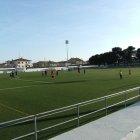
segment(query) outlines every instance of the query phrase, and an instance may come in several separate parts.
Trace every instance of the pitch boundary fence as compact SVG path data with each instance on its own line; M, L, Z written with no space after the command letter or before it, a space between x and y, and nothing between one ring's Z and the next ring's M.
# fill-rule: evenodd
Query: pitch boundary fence
M32 115L25 117L13 120L1 123L0 122L0 126L1 130L3 128L11 127L13 126L22 124L27 123L32 121L34 125L34 130L31 132L18 137L11 139L13 140L17 140L32 136L33 136L35 140L39 139L38 138L38 134L41 132L45 131L50 130L53 128L58 127L64 125L73 121L76 121L79 128L80 124L80 120L85 117L88 116L95 114L102 111L105 111L106 115L108 114L108 110L113 107L118 105L123 104L125 108L126 107L128 102L129 101L137 99L139 100L140 98L140 87L136 87L131 89L116 93L106 96L102 97L87 101L72 105L64 107L49 111L41 113L34 115ZM60 123L55 124L51 126L39 129L38 126L38 120L42 119L46 117L64 112L72 110L72 109L76 109L77 114L76 117L73 118ZM85 114L81 114L80 112L80 108L88 105L100 102L101 101L105 102L104 103L104 106L101 108L97 110L91 111L93 112L88 112ZM123 100L117 102L112 104L108 104L109 100L110 100L117 96L119 97L123 97ZM133 92L136 91L134 95L132 96L127 96L131 93Z

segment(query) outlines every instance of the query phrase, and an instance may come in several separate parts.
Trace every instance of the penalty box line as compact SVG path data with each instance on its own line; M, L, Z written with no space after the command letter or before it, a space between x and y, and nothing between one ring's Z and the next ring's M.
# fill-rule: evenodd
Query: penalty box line
M0 106L2 106L6 108L15 112L17 112L24 115L31 115L29 114L24 112L12 107L8 106L4 104L0 103Z
M18 89L23 88L27 88L37 86L39 85L32 85L30 86L22 86L10 88L4 88L0 89L0 91L7 90ZM7 93L2 93L5 94ZM0 94L2 94L1 92Z
M17 112L24 115L31 115L29 114L24 112L12 107L8 106L4 104L0 103L0 106L4 107L12 111ZM24 88L26 88L38 86L40 85L32 85L30 86L22 86L10 88L6 88L0 89L0 91L6 90L10 90ZM44 83L48 83L49 84L54 82L49 82L39 81L29 80L17 79L19 80L26 81L35 82ZM5 94L4 92L3 94ZM2 94L2 93L1 92L1 94Z
M11 90L23 88L28 88L37 86L41 86L39 85L35 85L37 84L33 85L25 86L20 86L8 88L1 88L0 91L9 90ZM52 84L54 82L48 82L40 81L26 80L19 79L17 80L27 81L34 82L43 83ZM1 94L7 94L5 93L0 93Z
M53 82L40 81L30 80L20 79L16 79L18 80L31 82L43 83L52 84Z

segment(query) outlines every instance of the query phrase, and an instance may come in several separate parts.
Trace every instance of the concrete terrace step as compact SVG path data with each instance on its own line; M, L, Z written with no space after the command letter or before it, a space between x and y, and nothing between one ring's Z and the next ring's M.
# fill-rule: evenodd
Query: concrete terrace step
M140 102L139 102L119 111L113 113L109 115L92 122L82 126L74 129L70 131L50 139L51 140L121 140L124 138L135 129L140 126ZM134 138L133 140L135 140Z

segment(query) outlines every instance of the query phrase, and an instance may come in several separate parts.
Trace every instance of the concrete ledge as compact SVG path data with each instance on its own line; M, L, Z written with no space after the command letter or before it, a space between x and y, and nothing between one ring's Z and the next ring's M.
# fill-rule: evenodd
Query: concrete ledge
M55 137L49 140L123 140L131 140L129 139L124 139L127 135L135 129L140 126L140 102L138 102L126 108L116 112L104 117L92 122L80 127L74 129L70 131ZM139 132L139 128L137 131L136 129L136 133ZM133 140L135 140L134 138Z
M140 140L140 126L138 127L132 131L130 132L129 133L127 136L122 139L123 140Z

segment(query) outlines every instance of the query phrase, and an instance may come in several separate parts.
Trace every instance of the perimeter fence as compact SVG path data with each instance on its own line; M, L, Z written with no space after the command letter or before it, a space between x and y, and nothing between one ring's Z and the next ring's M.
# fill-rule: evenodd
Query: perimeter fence
M15 140L24 139L28 140L32 139L36 140L43 139L47 139L52 137L65 131L67 131L73 128L78 127L90 121L92 121L122 108L126 107L131 104L137 101L139 101L140 97L140 87L136 87L131 89L120 92L106 96L91 100L72 105L53 110L33 115L13 120L1 123L0 124L0 139L8 140L10 139Z

